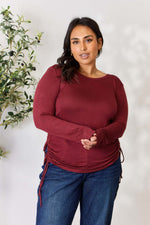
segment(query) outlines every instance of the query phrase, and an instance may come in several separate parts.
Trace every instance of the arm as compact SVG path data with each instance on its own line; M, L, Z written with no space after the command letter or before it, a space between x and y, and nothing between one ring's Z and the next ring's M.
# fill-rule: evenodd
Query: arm
M95 131L93 130L89 127L80 125L67 121L65 121L55 116L55 104L57 96L59 91L60 81L60 77L56 77L58 76L55 66L51 66L46 72L39 82L36 90L34 98L33 113L33 117L35 124L36 127L46 132L51 135L53 135L73 141L80 143L81 138L85 138L89 139Z
M103 128L96 129L96 134L98 143L101 144L110 144L122 136L125 130L127 121L128 113L128 107L127 100L124 88L122 82L117 78L115 78L114 81L114 87L116 95L117 107L117 113L112 123L111 123L107 126Z

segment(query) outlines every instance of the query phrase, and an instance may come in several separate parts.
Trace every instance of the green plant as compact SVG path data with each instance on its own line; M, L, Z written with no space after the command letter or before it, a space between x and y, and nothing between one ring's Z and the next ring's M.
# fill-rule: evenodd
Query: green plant
M10 10L9 5L6 9L2 9L0 13L0 34L2 42L0 44L0 126L2 126L6 129L8 125L15 125L22 121L27 117L32 110L33 99L32 88L35 85L36 81L32 74L36 69L35 65L36 61L35 51L36 46L40 44L40 41L42 36L42 32L36 34L34 38L29 36L29 29L25 28L31 21L25 20L23 16L19 16L18 15L16 19ZM0 152L0 157L5 154L1 147Z

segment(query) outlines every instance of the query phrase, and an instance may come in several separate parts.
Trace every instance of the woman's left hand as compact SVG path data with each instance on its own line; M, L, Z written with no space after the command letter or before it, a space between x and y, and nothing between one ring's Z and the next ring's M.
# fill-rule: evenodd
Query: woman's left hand
M95 133L94 132L94 136L92 136L89 140L87 139L81 139L81 142L84 148L88 150L90 149L97 144L97 138Z

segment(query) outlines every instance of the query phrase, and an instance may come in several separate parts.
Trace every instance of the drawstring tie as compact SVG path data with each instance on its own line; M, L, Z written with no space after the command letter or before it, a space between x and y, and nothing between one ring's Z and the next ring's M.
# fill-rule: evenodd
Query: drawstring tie
M46 142L43 150L45 154L44 163L44 168L40 183L39 187L38 194L40 201L40 206L42 206L42 203L41 190L44 180L48 167L49 162L48 161L47 148L47 144Z
M38 196L39 194L40 202L40 206L42 206L42 201L41 190L44 180L48 167L48 163L49 165L48 161L47 161L44 168L41 180L39 187Z
M121 163L123 163L125 159L124 154L121 148L121 146L119 150L121 156L124 158L121 160ZM121 179L123 178L122 173L122 167L121 170L121 174L120 178L119 183L121 183Z

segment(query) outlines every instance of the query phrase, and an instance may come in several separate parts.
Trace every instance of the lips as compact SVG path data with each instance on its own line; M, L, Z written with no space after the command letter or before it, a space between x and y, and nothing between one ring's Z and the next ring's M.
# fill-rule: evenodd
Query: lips
M83 59L87 59L89 57L89 53L82 53L84 54L80 54L80 57Z

